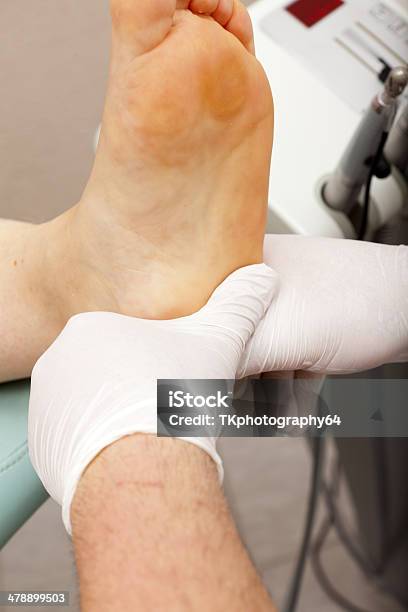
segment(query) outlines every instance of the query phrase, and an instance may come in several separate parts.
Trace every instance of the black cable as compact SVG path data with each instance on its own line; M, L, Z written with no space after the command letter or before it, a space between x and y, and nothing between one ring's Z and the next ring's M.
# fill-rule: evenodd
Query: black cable
M317 535L311 551L311 560L312 568L320 585L330 599L349 612L370 612L357 606L344 597L332 584L325 571L321 559L321 554L327 538L332 528L336 526L336 513L333 498L337 496L339 491L341 476L341 466L339 460L337 459L334 466L331 481L332 483L330 487L323 479L322 484L322 488L325 497L327 510L327 516L320 529Z
M365 561L355 545L351 541L339 518L333 501L339 484L340 476L340 465L338 460L332 489L323 480L322 489L325 498L328 515L320 530L312 547L311 560L314 572L318 581L328 596L341 607L350 612L369 612L358 607L340 594L332 584L323 568L320 557L325 542L330 531L334 527L341 541L350 555L368 577L378 578L380 574L379 568L370 568ZM369 173L365 189L363 212L360 228L358 234L358 240L364 240L367 230L371 198L371 185L383 156L389 132L383 131L376 153L371 160Z
M298 558L290 587L288 591L287 600L283 612L295 612L297 605L301 588L308 555L311 548L312 535L320 492L324 489L327 506L329 499L329 489L322 480L324 439L316 436L313 440L313 457L312 462L313 466L310 487L309 499L307 508L304 532ZM355 606L334 589L320 564L320 553L329 531L335 523L335 513L329 511L329 516L319 533L316 542L312 547L312 553L311 558L316 576L322 587L333 600L351 612L369 612ZM383 155L388 136L388 132L383 131L382 135L376 152L371 161L365 192L362 218L357 240L364 240L367 230L371 197L371 184ZM354 547L345 546L353 555L353 556L361 562L361 557ZM350 544L345 532L339 529L339 535L344 544ZM319 413L321 409L319 397Z
M334 473L332 479L332 484L330 487L325 480L322 481L322 490L328 514L340 540L353 559L367 576L373 576L377 577L380 573L380 568L369 567L355 544L350 538L338 514L334 501L333 501L338 494L340 483L341 469L339 457L337 458L334 469Z
M310 485L309 499L307 507L304 532L291 584L288 591L286 602L284 608L284 612L295 612L297 605L302 584L305 568L311 545L313 528L314 526L320 492L322 471L324 454L324 447L325 439L321 436L317 436L312 439L313 450L312 448L313 456L312 463L313 467L311 476ZM321 405L322 399L318 397L318 414L322 414Z
M340 529L341 525L335 524L336 514L332 500L330 488L320 479L323 467L323 438L318 437L314 439L313 452L313 466L304 533L291 585L288 594L284 612L295 612L303 579L306 563L310 548L312 552L311 557L312 565L317 579L328 596L339 605L350 612L369 612L356 606L345 598L334 588L323 569L320 559L320 554L327 537L332 527L337 526L340 539L355 559L362 565L362 559L355 547L351 546L345 530ZM357 239L364 240L367 230L370 209L372 181L382 159L389 132L383 131L376 153L371 160L365 191L362 217ZM325 494L328 516L318 534L315 542L311 547L313 530L319 497L322 489ZM375 575L376 571L366 571ZM339 464L337 477L339 481Z
M366 183L362 218L357 238L359 240L364 240L367 230L370 206L371 198L371 189L372 181L375 175L377 167L381 161L388 136L388 132L384 131L381 136L380 142L376 152L371 161L368 178Z
M329 515L331 517L333 525L340 540L349 554L367 576L373 577L377 578L380 574L379 570L368 566L365 560L355 544L352 541L347 533L342 521L340 519L333 501L333 492L327 484L323 483L322 487Z
M317 437L313 439L313 468L310 486L309 498L302 541L292 580L288 593L286 603L284 607L284 612L294 612L296 609L301 588L307 559L310 548L320 489L320 480L324 441L324 437Z
M321 562L321 552L331 529L335 527L341 541L353 558L368 576L378 576L378 572L372 568L368 568L357 548L351 542L338 516L333 500L339 485L340 477L340 465L338 460L336 466L336 472L333 479L334 484L332 488L322 481L322 489L325 498L328 515L320 530L312 547L311 561L314 572L318 581L328 596L341 607L350 612L368 612L349 601L335 589L328 577ZM376 152L371 161L365 191L362 217L357 239L364 240L367 230L371 199L371 184L383 155L385 146L388 136L388 132L384 131L382 135Z
M321 560L321 552L332 527L334 526L331 518L327 517L320 530L313 545L311 560L314 572L320 584L330 599L349 612L370 612L367 610L359 607L348 600L340 593L338 592L329 579L323 567Z

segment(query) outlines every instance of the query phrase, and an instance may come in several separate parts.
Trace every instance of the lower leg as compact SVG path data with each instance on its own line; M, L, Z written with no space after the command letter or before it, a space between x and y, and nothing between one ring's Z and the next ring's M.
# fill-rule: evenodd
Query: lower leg
M83 612L102 612L114 609L176 612L187 611L223 611L246 612L250 610L273 612L274 607L253 566L238 535L218 482L218 474L212 460L198 448L178 440L160 439L147 436L133 436L124 439L105 450L86 471L77 490L71 514Z
M35 226L30 224L4 220L0 220L0 383L29 376L36 361L60 332L66 322L55 300L55 294L49 291L49 278L52 272L47 253L55 246L46 226Z

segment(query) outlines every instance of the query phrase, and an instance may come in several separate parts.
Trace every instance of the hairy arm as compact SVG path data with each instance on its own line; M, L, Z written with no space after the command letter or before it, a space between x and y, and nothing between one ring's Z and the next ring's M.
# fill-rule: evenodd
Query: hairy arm
M77 490L71 512L75 553L80 584L81 608L84 612L102 612L117 609L124 612L135 610L177 612L199 612L232 610L236 612L252 610L271 612L275 609L252 564L238 534L220 487L215 464L202 450L181 441L140 435L125 438L104 450L86 471Z

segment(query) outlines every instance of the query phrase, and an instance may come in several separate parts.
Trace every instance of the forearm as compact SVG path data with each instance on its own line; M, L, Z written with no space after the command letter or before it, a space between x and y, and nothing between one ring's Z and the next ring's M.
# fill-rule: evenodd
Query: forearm
M82 610L88 612L119 609L124 612L138 609L167 612L232 610L245 612L249 610L273 611L273 606L240 540L219 485L217 470L212 460L198 448L180 441L144 436L133 436L124 439L104 451L87 470L78 488L71 513L76 557L80 586Z

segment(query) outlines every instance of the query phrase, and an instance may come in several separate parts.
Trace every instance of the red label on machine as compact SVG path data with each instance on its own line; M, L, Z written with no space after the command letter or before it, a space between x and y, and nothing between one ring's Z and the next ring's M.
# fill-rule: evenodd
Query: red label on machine
M344 0L298 0L286 7L287 11L303 23L306 27L311 27L326 17L338 8L344 4Z

